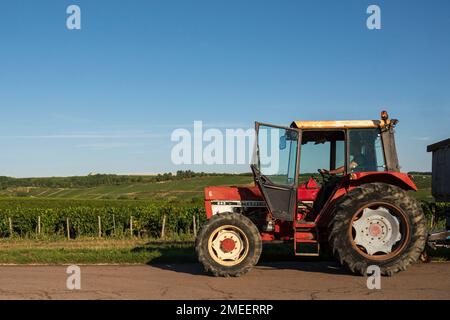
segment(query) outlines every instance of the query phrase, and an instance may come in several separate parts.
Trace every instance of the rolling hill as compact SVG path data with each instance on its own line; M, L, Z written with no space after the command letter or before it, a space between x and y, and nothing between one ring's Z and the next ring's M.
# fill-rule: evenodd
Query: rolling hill
M218 175L216 176L202 176L175 180L171 180L148 182L140 182L126 183L114 185L102 185L94 187L75 187L71 188L67 187L37 187L31 186L9 187L0 191L0 196L9 197L23 197L44 198L67 199L152 199L156 200L169 199L190 200L194 198L202 198L204 187L210 185L245 185L253 182L252 176L238 175Z
M178 177L161 175L158 179L151 177L137 178L133 176L121 176L120 180L112 174L109 179L102 178L100 182L96 181L95 186L91 186L93 179L88 176L84 177L76 177L77 184L67 178L38 178L38 180L29 179L17 179L17 183L13 183L0 189L0 197L20 197L66 199L84 199L88 200L101 199L158 200L177 200L186 201L203 198L203 190L205 186L224 185L245 185L254 183L252 176L246 175L194 174ZM414 180L420 191L413 193L418 199L432 201L431 192L431 176L416 174ZM301 176L302 181L310 177L309 173Z

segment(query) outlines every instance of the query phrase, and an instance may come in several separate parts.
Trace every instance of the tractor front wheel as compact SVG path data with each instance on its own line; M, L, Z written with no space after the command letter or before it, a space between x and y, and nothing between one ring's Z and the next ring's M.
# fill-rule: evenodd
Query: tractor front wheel
M329 243L336 258L353 272L365 275L368 266L373 265L380 266L381 274L390 276L399 271L404 270L411 264L417 261L424 249L427 235L426 220L420 205L405 191L395 186L383 183L371 183L357 187L352 190L339 201L336 208L336 213L330 224L329 237Z
M228 277L232 276L237 277L242 275L249 271L258 262L262 249L262 244L259 232L257 228L250 219L240 214L234 213L220 213L215 215L203 226L198 235L196 241L196 250L199 261L203 264L204 268L207 272L211 272L214 276Z

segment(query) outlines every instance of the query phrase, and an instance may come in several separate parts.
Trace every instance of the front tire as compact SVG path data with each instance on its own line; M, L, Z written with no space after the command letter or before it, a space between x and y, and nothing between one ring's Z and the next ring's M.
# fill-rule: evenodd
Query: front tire
M196 240L196 250L199 262L204 266L205 271L212 273L214 276L227 277L238 277L248 272L259 260L262 249L262 244L260 235L258 230L251 220L241 214L233 213L218 213L211 218L202 228L199 233Z
M339 201L336 208L336 213L330 224L329 241L334 255L342 264L355 273L366 275L367 267L371 265L380 266L381 274L390 276L397 272L404 270L413 263L417 262L425 247L427 234L425 216L419 204L403 190L398 187L383 183L372 183L359 186L352 190Z

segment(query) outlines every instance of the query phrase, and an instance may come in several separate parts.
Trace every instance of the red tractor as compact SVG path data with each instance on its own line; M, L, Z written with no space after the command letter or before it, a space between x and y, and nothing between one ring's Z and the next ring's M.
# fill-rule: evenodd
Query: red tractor
M256 123L255 151L251 166L255 184L248 187L233 186L205 187L205 205L208 220L199 233L196 242L197 257L206 270L217 276L240 276L249 271L259 260L263 241L293 241L295 256L318 256L322 248L329 248L340 263L347 267L354 273L365 274L369 265L379 265L382 275L391 275L406 268L418 260L425 247L427 238L426 219L420 205L407 191L418 189L408 175L400 172L394 137L394 128L398 121L390 118L384 110L380 120L346 121L294 121L289 128L260 123ZM314 174L318 170L321 176Z

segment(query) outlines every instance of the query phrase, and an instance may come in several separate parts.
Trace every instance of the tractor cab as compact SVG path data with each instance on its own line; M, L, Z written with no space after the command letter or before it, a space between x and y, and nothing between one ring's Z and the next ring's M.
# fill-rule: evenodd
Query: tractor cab
M393 133L393 128L397 120L388 121L387 114L383 114L384 118L380 121L373 120L365 121L294 121L289 128L260 123L256 123L256 144L253 162L251 166L255 180L274 218L289 221L313 221L318 217L330 198L336 190L360 174L368 175L369 173L398 172L399 168L395 148Z

